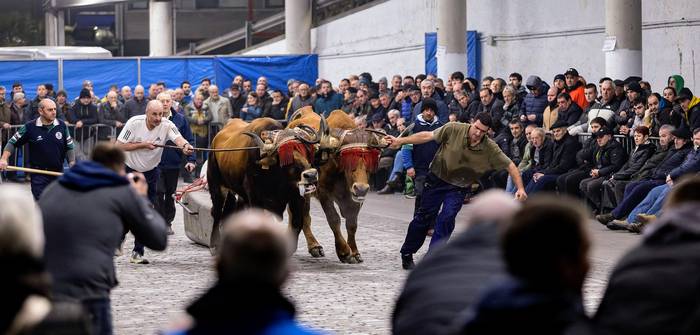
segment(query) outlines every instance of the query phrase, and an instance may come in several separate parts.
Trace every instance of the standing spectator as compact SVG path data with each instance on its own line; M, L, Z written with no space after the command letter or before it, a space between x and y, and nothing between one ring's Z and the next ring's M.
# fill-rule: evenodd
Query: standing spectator
M0 86L0 145L4 144L9 138L9 134L7 129L11 128L12 122L12 112L9 104L7 104L5 100L6 90L4 86Z
M37 169L59 172L63 172L63 166L66 159L71 167L75 162L74 144L67 127L64 122L56 119L56 103L47 98L39 104L39 117L24 124L7 143L0 159L0 171L4 171L8 165L8 160L17 148L29 143L29 167ZM31 188L34 198L38 200L47 185L57 178L56 177L42 174L31 174Z
M680 92L676 100L679 104L684 114L684 118L686 123L692 131L696 129L700 127L700 98L693 95L692 91L688 88L683 88Z
M528 202L512 216L512 222L507 225L501 236L501 250L509 276L493 284L482 295L460 329L459 334L516 334L524 332L534 334L565 334L575 323L586 319L582 301L582 287L590 266L588 257L592 242L586 231L587 216L584 209L573 201L552 196L542 196Z
M450 236L454 227L454 219L461 208L468 190L486 171L507 169L518 189L515 196L519 199L526 198L519 172L516 167L491 139L486 136L492 124L489 114L479 114L474 124L448 123L433 132L425 131L406 137L385 137L392 148L398 148L404 144L423 144L434 140L441 145L431 164L431 171L426 180L426 186L420 206L408 228L407 235L401 250L402 268L407 269L414 268L413 255L423 244L431 222L435 221L435 232L431 240L431 245L436 246Z
M413 119L412 114L417 105L421 102L422 98L421 91L419 87L415 85L411 85L407 90L407 96L402 103L401 112L401 117L405 119L408 123L412 123Z
M185 80L180 85L181 90L182 89L183 93L183 97L182 102L186 105L190 104L192 102L193 98L193 94L191 84L189 81Z
M516 119L512 119L505 128L508 129L508 134L503 134L498 136L494 140L513 163L519 166L525 154L525 148L528 143L528 138L526 138L524 131L524 127L520 121ZM508 172L503 170L492 172L484 184L492 187L505 188L507 185ZM549 157L545 158L544 150L541 155L538 147L535 153L536 162L545 164L544 162L549 160ZM549 143L547 141L547 155L551 156L551 151Z
M396 74L392 77L390 93L392 99L396 97L398 93L403 91L402 79L401 75Z
M212 118L210 114L203 108L204 97L200 94L196 94L192 102L186 108L186 114L192 134L194 135L195 147L201 148L205 148L209 146L209 124ZM199 175L200 170L205 160L205 151L197 151L196 154L197 170L195 175Z
M23 124L27 122L29 118L29 113L27 110L26 99L24 93L18 92L13 94L12 99L13 99L12 103L10 107L11 111L11 121L12 125L19 125Z
M684 79L682 76L678 75L673 75L669 77L667 81L667 86L671 87L675 89L675 92L679 93L684 87Z
M265 115L269 115L272 102L272 98L268 93L265 85L261 84L257 84L255 92L258 98L257 105L261 111L261 115ZM260 78L265 79L264 76Z
M522 105L522 112L521 121L525 124L536 124L538 127L542 125L542 118L543 112L547 104L547 96L548 86L538 76L530 75L526 82L526 86L530 92L526 96Z
M92 153L92 160L79 162L48 188L39 202L43 217L46 242L45 252L47 268L52 277L53 283L52 295L55 300L79 301L89 313L92 325L92 334L112 334L112 322L110 292L117 284L114 262L114 251L119 245L124 229L130 230L142 243L155 250L164 250L166 245L165 225L162 218L150 207L146 198L147 188L145 177L137 173L138 178L127 179L124 166L125 157L123 152L112 144L100 143Z
M248 95L246 104L241 108L241 119L245 121L251 121L262 116L262 111L258 103L258 95L254 92L248 93Z
M588 103L585 98L584 87L585 83L579 75L578 71L574 68L570 68L564 73L566 85L565 92L569 94L571 98L580 108L582 111L588 107Z
M146 107L148 101L145 97L144 87L140 85L136 85L134 91L134 96L125 103L124 106L125 116L127 120L135 116L140 115L144 115Z
M211 85L211 81L209 78L205 78L201 80L200 84L197 89L196 93L198 93L202 94L205 99L205 102L209 97L209 88ZM206 102L205 105L206 107Z
M344 96L347 90L350 86L350 81L346 78L342 78L344 79L341 79L338 85L338 90L336 91Z
M241 118L240 113L241 109L246 102L246 97L241 94L240 86L236 85L232 85L229 90L229 95L228 99L231 106L231 118Z
M314 102L313 96L310 94L310 90L309 85L305 83L301 83L298 88L298 95L294 96L294 97L291 101L290 108L287 112L288 116L292 114L296 111L304 107L309 106L313 106Z
M121 104L125 104L126 102L132 98L132 90L130 86L123 86L119 92L118 99Z
M522 85L522 76L520 73L514 72L509 75L509 83L511 87L515 90L515 94L518 101L521 105L523 101L528 92L527 92L526 88Z
M356 116L366 116L370 113L371 107L369 101L369 94L367 90L362 89L358 89L351 109L351 113Z
M367 115L370 120L374 119L374 115L379 115L379 117L386 120L386 114L388 111L381 105L380 98L377 94L378 93L373 93L370 97L370 110Z
M71 125L67 122L66 117L67 113L70 111L71 107L68 103L68 98L66 92L62 90L57 92L56 96L57 114L57 118L63 121L68 125Z
M53 84L49 83L44 84L44 85L47 91L46 96L50 98L55 101L56 97L56 91L55 93Z
M98 117L99 123L114 127L117 133L119 132L127 120L124 111L123 105L119 102L117 92L111 91L106 94L106 101L99 106ZM98 130L98 138L101 140L110 140L110 136L112 135L112 129L105 127L100 127Z
M208 98L204 102L204 107L212 117L212 123L222 126L224 126L232 116L232 111L229 99L223 97L219 95L219 90L216 85L212 85L208 87Z
M13 98L15 93L23 93L24 95L23 85L19 82L14 82L12 85L11 98Z
M164 219L167 226L168 235L173 235L172 225L175 215L175 205L173 195L176 190L181 168L184 162L185 173L191 173L195 167L196 158L194 152L184 157L180 150L172 148L164 148L158 167L158 181L156 191L156 201L154 205L156 209ZM164 112L163 116L178 128L176 129L189 144L194 144L194 139L187 119L181 114L176 112L172 106L173 104L172 97L167 93L161 93L157 98L159 102L163 105ZM176 145L172 140L165 143L167 145ZM187 179L185 175L182 179Z
M285 120L285 113L286 105L282 91L278 90L274 90L271 95L272 99L272 103L270 109L270 114L266 116L277 120Z
M319 114L328 117L331 112L338 109L342 108L343 97L338 93L334 91L330 82L326 80L322 80L320 88L320 91L315 101L314 106L314 111Z
M466 228L464 232L457 235L444 247L428 254L409 275L397 300L392 315L392 333L397 335L416 334L449 334L451 325L462 311L474 305L485 288L491 283L504 277L505 270L499 249L499 231L504 228L510 218L520 205L509 195L493 190L479 195L466 208L469 214L465 222L459 223Z
M564 92L566 87L566 78L564 74L557 74L553 79L553 83L552 87L556 87L559 92Z
M495 98L499 100L503 101L503 96L502 92L506 84L504 79L500 78L495 78L491 83L490 88Z
M182 136L175 125L169 120L164 117L164 109L162 103L157 100L151 100L147 106L146 114L134 117L128 120L118 137L116 144L126 152L126 158L125 163L127 172L141 172L148 185L148 197L151 203L155 206L157 194L158 166L161 160L163 148L155 145L163 145L168 141L173 141L187 155L193 154L192 146ZM144 259L144 245L136 237L134 248L129 262L137 264L148 264L148 260Z
M242 94L246 95L246 96L253 91L252 81L248 79L247 79L243 81L242 88Z
M29 110L30 114L29 118L33 120L39 116L38 110L39 104L42 100L47 98L47 92L48 92L44 84L39 84L37 87L36 94L35 98L30 102L29 106Z
M547 106L543 113L543 123L542 127L546 132L550 132L552 125L558 121L558 115L559 107L557 99L558 91L556 87L551 87L547 92Z
M81 90L78 100L73 106L71 110L67 115L67 120L74 125L74 133L77 149L76 147L77 160L86 160L93 145L92 131L89 126L97 124L99 120L97 106L93 104L93 100L90 91L86 88Z
M183 329L165 333L169 335L190 334L282 334L311 335L316 333L299 326L294 319L295 311L293 304L282 295L282 287L290 274L291 265L289 253L290 243L288 236L277 218L268 212L255 209L248 209L229 217L223 226L221 246L216 261L217 282L186 309L191 319Z

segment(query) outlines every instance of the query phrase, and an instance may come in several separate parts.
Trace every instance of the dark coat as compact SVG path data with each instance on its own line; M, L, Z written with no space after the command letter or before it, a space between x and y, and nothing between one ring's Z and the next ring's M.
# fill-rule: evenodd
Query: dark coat
M700 149L694 149L696 148L690 150L685 158L681 164L681 165L671 170L669 174L672 180L676 181L684 175L694 173L700 171Z
M657 147L651 157L645 161L644 165L635 173L628 178L634 181L646 179L650 178L653 171L666 157L670 151L669 147L673 144L669 144L671 145L664 149L660 146ZM624 176L620 175L620 180L624 180Z
M536 148L531 145L530 150L530 156L533 160L529 170L535 173L541 172L549 167L553 163L553 159L554 141L550 140L549 138L545 137L545 139L540 150L540 155L539 160L536 164L534 160L535 152Z
M179 169L183 164L183 158L186 158L188 162L196 162L196 154L194 153L185 157L180 149L166 148L162 152L161 161L158 166L161 169ZM189 123L185 117L171 109L171 114L168 119L175 125L183 138L188 141L189 144L194 146L194 139ZM167 145L174 145L176 144L168 140Z
M112 108L108 102L103 102L105 103L100 104L98 114L98 123L103 124L114 127L116 127L117 120L123 124L126 123L127 119L124 113L124 109L122 104L118 102L116 107ZM100 127L98 130L98 135L101 140L109 139L108 138L111 134L111 130L107 127Z
M650 179L659 180L665 180L668 174L675 168L681 165L681 164L685 159L689 151L692 150L692 145L689 141L680 149L673 148L669 149L669 152L661 163L652 171Z
M451 242L430 253L412 270L398 299L392 317L392 330L395 335L420 334L446 334L460 312L474 305L485 288L488 284L505 276L498 240L498 225L485 223L471 226L467 231L453 238Z
M566 121L568 125L573 125L579 121L583 114L583 110L577 104L572 101L570 107L566 111L558 110L558 115L557 120L561 120Z
M547 97L546 92L549 88L544 85L540 89L541 93L537 96L532 93L528 93L525 97L522 104L522 115L527 116L532 114L536 115L536 120L533 122L529 121L525 122L528 124L533 123L541 127L543 120L543 112L547 105Z
M231 107L231 118L240 118L240 113L241 109L246 103L246 98L241 94L238 98L228 97ZM286 102L283 106L286 108ZM284 119L284 117L281 118Z
M519 149L517 153L513 153L512 146L514 138L512 136L499 136L497 143L502 150L511 160L517 166L520 162L525 152L525 148L528 142L526 137L524 133L516 140L518 149Z
M582 147L576 154L576 161L578 169L583 170L588 170L592 168L594 163L594 155L598 147L596 139L593 135L584 142Z
M697 298L700 294L698 283L698 274L700 270L700 228L697 224L700 220L700 207L695 203L690 203L668 211L654 223L655 229L645 237L640 245L630 251L620 260L611 274L605 294L593 320L594 326L599 329L596 334L660 335L681 334L698 334L698 316L700 312Z
M628 160L613 177L617 180L629 180L631 176L641 171L642 168L646 166L647 160L656 152L656 147L651 143L643 143L636 148L631 154Z
M87 105L84 105L79 102L75 103L67 115L67 119L72 125L80 121L85 125L97 124L99 121L97 106L91 103Z
M546 175L559 175L567 172L576 166L576 154L581 147L580 142L574 137L566 133L562 139L553 143L551 164L540 172Z
M598 146L594 154L594 168L599 169L599 177L606 177L611 175L622 167L627 162L627 154L621 143L612 138L611 138L609 142L603 147Z
M148 100L145 96L141 101L135 99L137 98L133 97L124 103L124 114L127 120L134 116L141 115L145 114L146 107L148 102Z

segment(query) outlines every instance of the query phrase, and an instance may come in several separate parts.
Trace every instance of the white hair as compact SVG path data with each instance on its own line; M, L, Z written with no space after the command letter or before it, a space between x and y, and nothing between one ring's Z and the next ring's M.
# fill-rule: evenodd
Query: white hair
M20 92L13 94L13 101L16 102L25 97L25 94Z
M391 110L387 113L388 116L395 115L399 116L400 114L399 110L393 109Z
M44 238L42 218L40 211L35 202L30 192L23 187L11 184L0 185L0 217L0 255L27 253L38 258L42 258L44 246Z
M487 223L503 224L520 208L521 204L513 198L513 195L500 190L489 190L477 196L467 207L465 224L458 225L459 229L462 231L468 227L476 224Z

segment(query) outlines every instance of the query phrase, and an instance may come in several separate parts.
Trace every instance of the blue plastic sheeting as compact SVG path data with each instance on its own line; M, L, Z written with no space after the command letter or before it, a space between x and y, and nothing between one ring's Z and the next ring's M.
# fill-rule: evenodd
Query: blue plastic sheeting
M52 83L57 90L58 84L58 61L54 60L34 60L32 61L0 61L0 85L6 86L6 100L9 101L12 84L16 82L22 83L24 91L28 94L28 98L31 99L36 95L36 88L39 84Z
M161 81L165 83L167 88L175 88L180 86L182 82L186 80L190 82L192 86L197 87L203 78L208 78L215 82L214 69L213 63L215 58L173 58L149 59L143 58L141 61L141 81L144 86Z
M480 70L481 66L480 61L480 43L477 31L466 31L466 44L467 64L464 64L468 70L465 76L480 79ZM437 74L438 66L436 57L437 49L437 33L431 32L433 33L425 33L425 74Z
M259 76L263 76L267 77L269 86L273 89L278 89L283 91L287 91L287 79L294 79L313 84L318 76L318 55L298 55L296 56L252 57L215 57L214 69L217 81L221 87L228 87L235 76L240 75L255 82Z
M115 84L121 86L127 85L133 87L137 84L138 78L138 67L136 59L108 59L104 60L64 60L63 65L63 80L64 88L68 94L69 100L78 97L84 80L92 80L94 93L100 97L104 96L108 91L110 85Z

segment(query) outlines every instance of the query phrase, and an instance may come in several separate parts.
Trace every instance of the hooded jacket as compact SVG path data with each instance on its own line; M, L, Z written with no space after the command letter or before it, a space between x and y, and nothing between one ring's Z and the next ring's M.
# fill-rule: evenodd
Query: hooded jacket
M675 86L674 88L678 94L684 87L684 78L680 75L673 75L668 77L667 82L670 81L671 78L674 78L675 82Z
M697 202L690 202L669 210L654 223L647 227L646 235L638 246L627 252L617 264L610 277L605 294L593 320L595 334L665 335L678 334L699 334L697 316L700 309L697 298L700 294L700 288L697 284L697 275L700 271L700 206Z
M688 109L684 114L685 121L689 126L690 130L692 131L700 127L700 97L693 96L690 102Z
M98 163L90 161L80 161L55 182L49 185L43 193L38 204L42 211L46 241L44 253L48 271L53 279L53 297L59 299L75 299L79 300L109 297L111 289L117 285L113 259L115 250L119 245L125 231L131 231L141 243L153 250L165 250L167 237L163 218L151 208L147 199L135 193L126 179Z
M526 121L526 125L533 123L541 127L543 120L543 114L544 110L547 106L547 95L546 93L549 87L546 83L542 82L539 91L539 95L535 95L531 92L526 95L523 101L521 111L524 116L533 115L537 116L536 117L535 121Z

